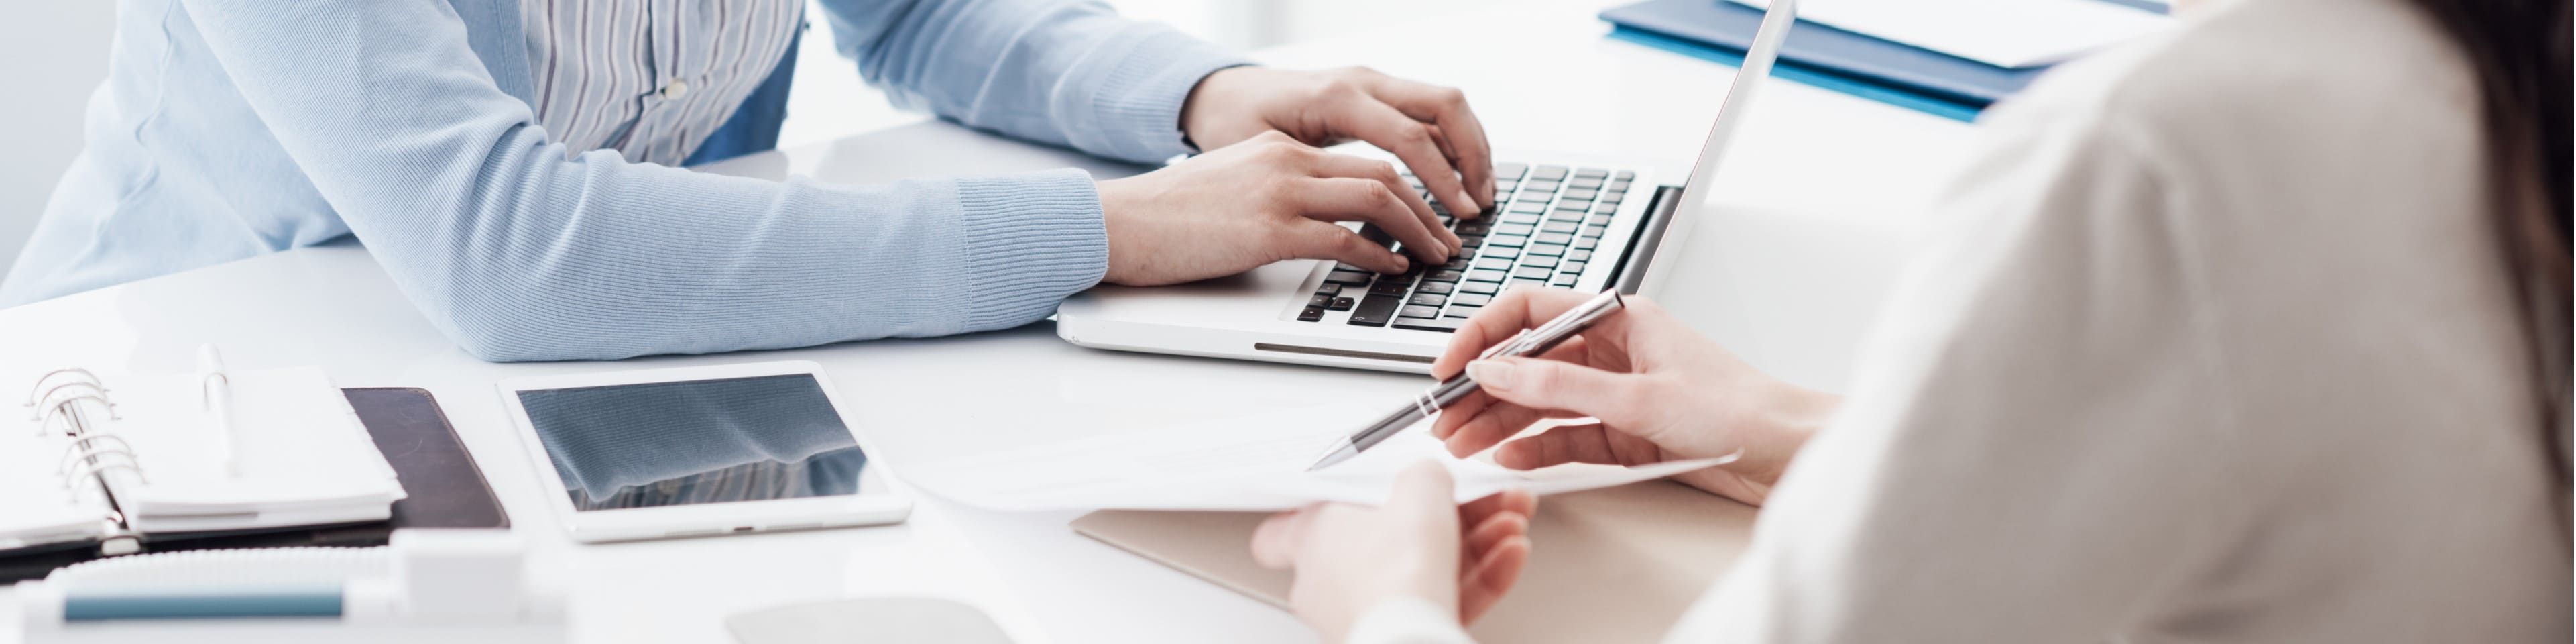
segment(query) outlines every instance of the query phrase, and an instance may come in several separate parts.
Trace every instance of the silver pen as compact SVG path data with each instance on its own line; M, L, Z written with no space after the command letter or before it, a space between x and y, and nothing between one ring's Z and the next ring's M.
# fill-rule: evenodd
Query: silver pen
M1346 461L1375 446L1404 429L1479 390L1479 386L1463 372L1436 385L1407 405L1348 437L1336 441L1335 447L1307 469L1311 472ZM1599 320L1624 308L1624 302L1616 290L1608 290L1545 323L1523 331L1483 352L1478 359L1542 354L1578 334Z

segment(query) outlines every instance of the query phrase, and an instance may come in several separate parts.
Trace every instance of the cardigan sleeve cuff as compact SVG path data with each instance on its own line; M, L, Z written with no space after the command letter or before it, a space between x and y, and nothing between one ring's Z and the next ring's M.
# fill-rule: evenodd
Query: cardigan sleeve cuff
M967 332L1019 326L1050 316L1063 299L1097 284L1106 272L1107 246L1103 214L1093 181L1083 170L1068 169L1033 173L959 179L957 185L960 203Z
M1061 86L1072 89L1057 97L1057 113L1066 115L1068 141L1084 151L1138 163L1160 163L1172 157L1195 152L1183 139L1179 116L1190 93L1201 79L1219 70L1252 64L1250 60L1235 52L1155 24L1135 24L1087 54L1072 73L1074 80Z

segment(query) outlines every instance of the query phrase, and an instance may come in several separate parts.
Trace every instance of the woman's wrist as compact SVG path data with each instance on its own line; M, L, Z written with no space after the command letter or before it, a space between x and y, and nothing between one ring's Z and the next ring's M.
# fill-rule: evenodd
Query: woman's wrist
M1730 433L1742 452L1742 456L1722 467L1760 488L1760 494L1765 495L1776 484L1804 444L1828 423L1841 402L1839 396L1777 381L1768 381L1750 408L1756 412L1743 415Z

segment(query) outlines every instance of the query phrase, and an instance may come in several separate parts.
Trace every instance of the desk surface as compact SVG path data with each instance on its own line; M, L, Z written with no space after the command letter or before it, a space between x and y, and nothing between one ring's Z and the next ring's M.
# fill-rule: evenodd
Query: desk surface
M903 460L952 454L1003 441L1131 430L1304 407L1318 400L1397 400L1423 385L1415 376L1097 351L1060 343L1047 322L1002 332L928 340L891 340L752 354L647 358L620 363L487 364L468 357L435 331L359 246L345 242L240 261L0 312L0 387L16 387L53 365L94 365L127 372L190 373L199 343L219 343L237 369L320 364L343 386L424 386L439 398L543 563L570 586L581 641L724 642L723 616L782 603L855 596L930 594L983 606L1020 642L1312 641L1288 614L1078 536L1065 526L1077 513L997 514L924 497L908 524L890 527L596 546L573 545L557 531L529 458L509 431L493 383L511 376L794 358L818 360L831 371L861 428L879 442L898 475ZM1718 210L1687 239L1684 276L1663 299L1673 310L1762 367L1802 384L1839 390L1868 320L1926 228L1914 214L1940 179L1959 165L1965 125L1788 82L1771 82L1757 101L1714 192ZM1264 61L1293 68L1358 64L1467 89L1498 146L1684 162L1691 158L1733 70L1605 38L1591 2L1480 11L1436 24L1392 27L1382 35L1296 45L1262 53ZM931 121L723 163L709 171L773 178L802 173L825 181L872 182L915 176L1080 166L1105 176L1137 170L994 138ZM14 611L0 611L0 639L14 635Z

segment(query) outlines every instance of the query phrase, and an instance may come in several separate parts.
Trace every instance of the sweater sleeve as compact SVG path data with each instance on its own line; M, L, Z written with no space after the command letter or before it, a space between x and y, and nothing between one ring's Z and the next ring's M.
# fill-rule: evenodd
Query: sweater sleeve
M1073 148L1095 155L1151 164L1192 151L1183 141L1179 115L1189 93L1208 73L1250 62L1240 55L1160 25L1123 20L1102 3L1088 0L822 0L841 54L856 61L865 79L887 90L900 105L928 110L972 127Z
M571 157L536 124L526 104L501 92L469 47L463 23L448 4L434 0L300 3L290 11L260 0L182 0L186 11L249 105L403 292L470 353L488 360L611 359L640 355L793 347L890 336L929 336L1009 327L1045 318L1062 298L1095 284L1105 268L1106 245L1097 198L1086 175L1074 170L860 187L715 176L626 161L604 150Z
M2171 188L2137 136L2111 123L2052 122L2043 127L1989 123L1998 139L1940 208L1961 236L1915 265L1864 354L1862 373L1835 422L1803 449L1763 513L1752 545L1713 593L1691 610L1671 642L2098 641L2152 618L2141 607L2157 605L2244 520L2227 385L2220 380L2204 282Z

